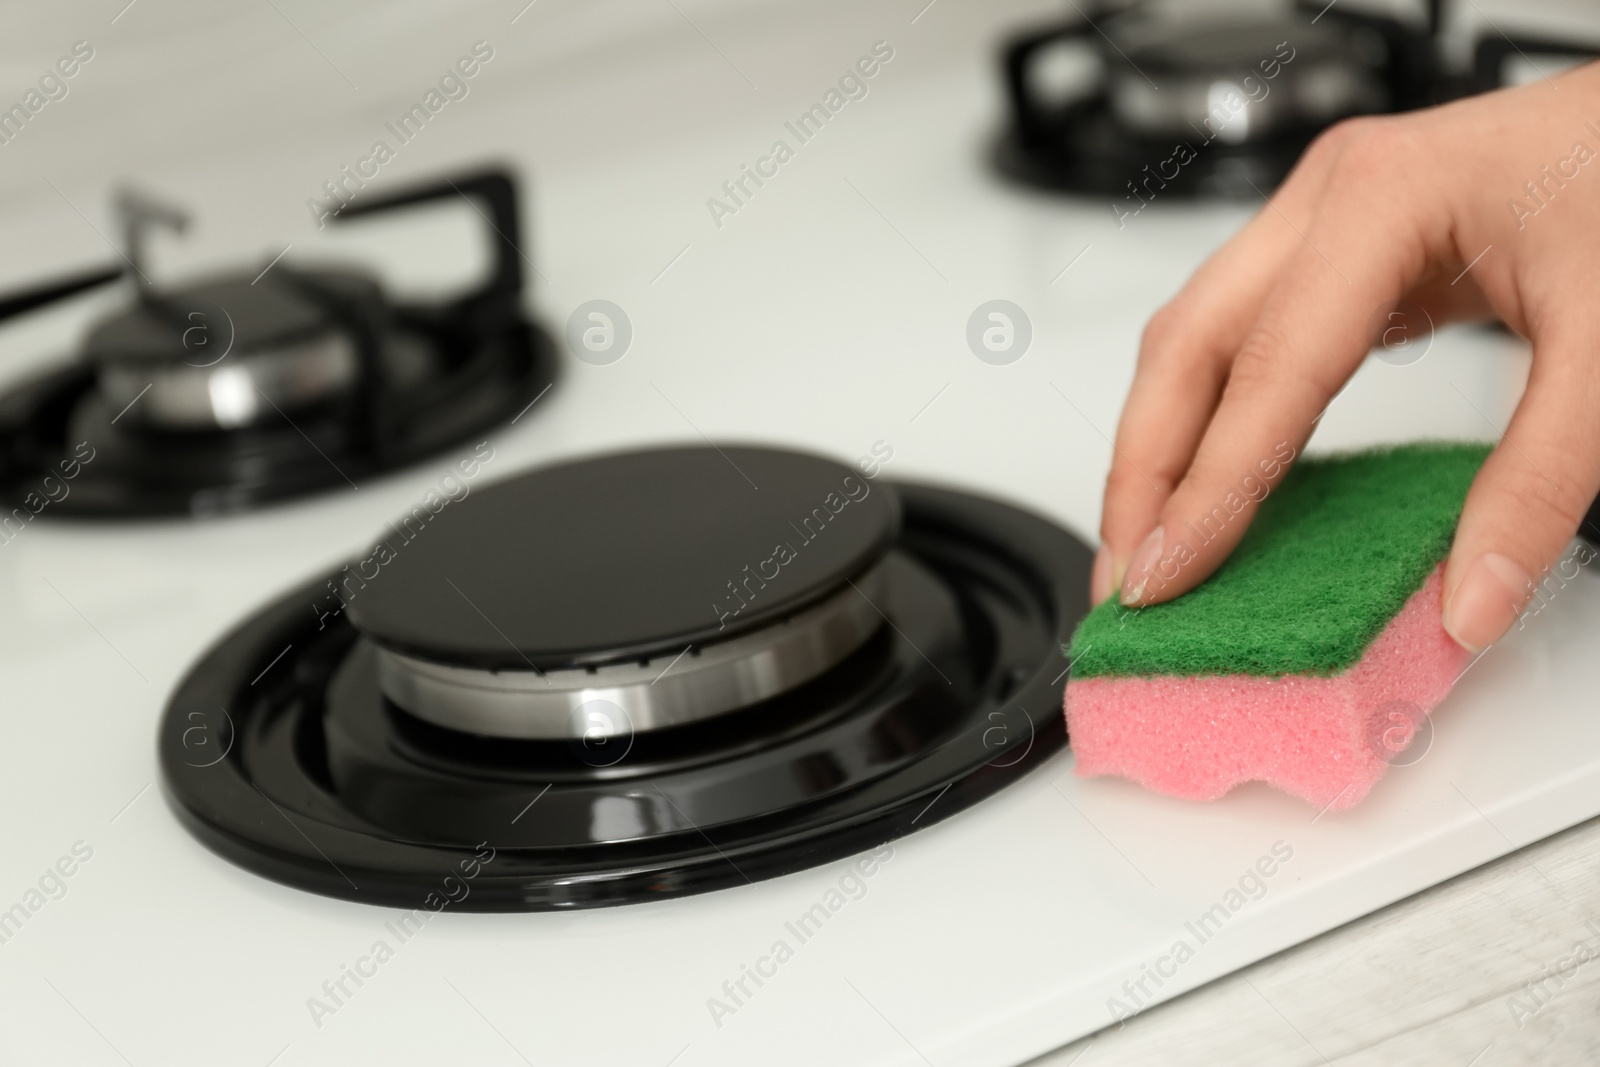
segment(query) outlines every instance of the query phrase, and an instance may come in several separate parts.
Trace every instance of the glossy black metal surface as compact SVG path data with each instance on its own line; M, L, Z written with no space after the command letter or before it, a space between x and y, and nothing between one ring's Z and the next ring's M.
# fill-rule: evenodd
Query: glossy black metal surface
M122 278L123 270L120 265L89 270L69 277L58 278L0 297L0 323L4 321Z
M1295 132L1270 141L1241 145L1209 144L1191 157L1176 155L1174 140L1134 138L1105 110L1081 108L1076 117L1063 123L1059 138L1048 143L1027 143L1016 129L1006 130L996 141L991 152L995 168L1008 179L1024 185L1056 192L1107 198L1120 212L1137 213L1144 202L1134 197L1133 185L1150 179L1147 166L1162 180L1155 184L1161 195L1175 200L1199 198L1239 199L1250 193L1252 186L1268 192L1282 182L1313 137Z
M172 364L175 354L194 365L223 357L224 346L230 355L289 344L337 328L337 322L329 312L295 284L295 271L275 271L253 278L246 273L209 280L154 301L141 301L100 321L84 339L84 355L92 363L142 364L158 368ZM335 278L352 299L378 300L381 292L375 280L346 270ZM195 330L218 334L197 347Z
M474 494L428 525L428 533L383 564L381 578L352 589L347 613L358 630L381 644L425 659L485 668L554 669L646 658L751 632L832 595L876 564L898 533L899 516L894 497L848 466L824 458L765 448L695 446L610 455L536 470Z
M343 618L318 620L310 605L324 595L323 579L294 592L229 634L190 671L168 706L157 742L167 794L180 819L209 847L253 871L300 888L374 904L415 906L446 871L491 851L462 907L468 910L540 910L630 903L738 885L820 864L930 825L992 794L1060 749L1066 740L1059 703L1065 665L1060 649L1086 605L1090 552L1082 542L1039 518L999 503L937 488L896 486L904 511L904 530L890 557L893 575L881 605L892 626L827 675L770 701L695 725L605 742L618 748L490 740L430 726L385 703L377 691L364 641Z

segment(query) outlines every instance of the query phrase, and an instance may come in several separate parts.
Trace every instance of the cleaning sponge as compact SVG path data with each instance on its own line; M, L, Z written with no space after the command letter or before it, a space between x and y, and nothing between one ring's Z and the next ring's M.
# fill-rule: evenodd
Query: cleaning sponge
M1214 799L1243 781L1262 780L1322 807L1345 808L1361 800L1387 768L1396 748L1447 693L1469 657L1441 628L1442 568L1468 488L1490 449L1477 444L1418 444L1354 454L1302 460L1267 499L1231 558L1202 585L1172 602L1136 610L1122 608L1114 596L1088 614L1071 641L1072 673L1066 691L1067 728L1080 776L1122 775L1155 790L1188 799ZM1195 545L1207 533L1190 526L1175 535Z

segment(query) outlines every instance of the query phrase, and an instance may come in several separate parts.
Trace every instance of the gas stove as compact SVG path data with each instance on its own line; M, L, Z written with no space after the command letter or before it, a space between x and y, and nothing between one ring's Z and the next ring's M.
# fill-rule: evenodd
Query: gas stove
M539 272L521 311L565 340L561 382L531 408L373 477L244 512L84 523L44 512L0 545L0 651L12 701L0 795L16 814L0 870L0 980L13 1012L5 1047L16 1058L185 1063L491 1062L1015 1064L1600 812L1600 726L1588 712L1600 673L1588 650L1600 596L1587 567L1469 673L1435 718L1431 741L1352 812L1322 814L1259 786L1198 806L1075 775L1058 730L1059 637L1070 625L1141 323L1249 213L1227 204L1179 204L1118 226L1101 204L1033 196L995 179L982 148L1004 109L991 70L994 42L1045 6L885 10L841 3L683 9L641 3L610 8L473 8L421 29L374 17L301 25L375 110L289 28L230 13L226 29L258 39L261 69L191 56L216 91L154 94L176 122L250 131L178 166L184 135L157 125L120 163L215 223L189 239L218 257L291 242L315 260L303 202L482 34L496 57L383 172L396 191L492 149L538 182ZM1417 437L1492 438L1509 415L1527 367L1526 346L1502 334L1447 329L1409 366L1370 360L1320 423L1314 449ZM111 185L68 168L79 136L128 128L135 114L88 82L118 54L109 36L71 90L9 146L7 238L39 277L62 276L105 246L76 213ZM740 161L757 160L881 40L894 56L730 218L707 210ZM383 220L388 292L466 264L441 224L403 212ZM104 308L58 303L0 334L11 382L73 344ZM115 25L125 55L161 70L191 13L136 4ZM738 766L781 817L762 823L705 770ZM877 725L882 742L807 756L797 741ZM984 628L1006 631L1016 676L979 655ZM541 628L535 591L555 593L574 625ZM610 610L623 586L662 593L648 612ZM990 314L1007 314L1020 345L985 347ZM825 723L827 687L847 713ZM925 687L895 706L898 683Z

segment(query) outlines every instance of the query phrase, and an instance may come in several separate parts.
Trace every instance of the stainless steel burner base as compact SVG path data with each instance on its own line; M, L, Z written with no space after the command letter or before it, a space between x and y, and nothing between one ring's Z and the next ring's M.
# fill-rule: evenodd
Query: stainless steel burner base
M687 724L752 705L808 682L855 652L886 623L874 603L882 593L882 564L820 604L758 631L655 660L581 669L549 671L464 668L415 658L378 646L377 653L378 683L385 696L410 714L439 726L480 735L521 739L592 740Z

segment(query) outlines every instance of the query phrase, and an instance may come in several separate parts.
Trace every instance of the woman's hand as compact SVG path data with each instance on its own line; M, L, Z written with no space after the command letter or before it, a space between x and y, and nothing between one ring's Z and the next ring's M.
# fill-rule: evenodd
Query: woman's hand
M1496 316L1534 345L1527 389L1504 436L1471 488L1445 574L1444 626L1459 643L1476 652L1501 636L1520 613L1537 579L1565 548L1600 486L1600 63L1555 78L1403 116L1352 119L1316 140L1274 198L1151 319L1143 335L1136 376L1118 429L1092 586L1096 603L1120 586L1122 602L1134 607L1166 601L1196 586L1221 564L1241 538L1260 501L1252 500L1207 544L1186 533L1249 477L1274 485L1326 406L1365 359L1389 311L1403 299L1426 310L1434 323Z

